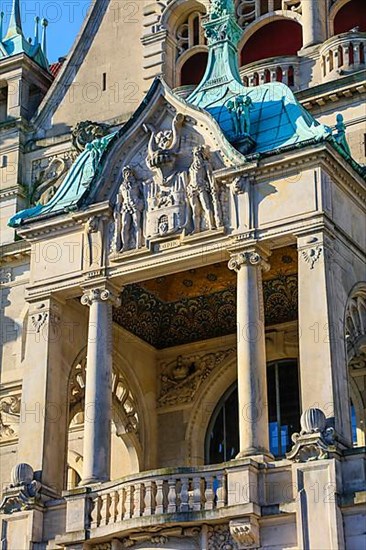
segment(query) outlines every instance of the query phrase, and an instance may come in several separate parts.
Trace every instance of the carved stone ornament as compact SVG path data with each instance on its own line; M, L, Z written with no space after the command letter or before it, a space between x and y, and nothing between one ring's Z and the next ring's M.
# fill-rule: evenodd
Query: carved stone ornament
M218 525L213 527L210 526L208 530L208 541L207 550L238 550L238 546L231 536L230 530L228 525Z
M249 251L247 252L242 252L235 254L233 254L228 263L228 268L237 272L239 272L241 268L245 265L254 266L260 266L264 271L268 271L270 268L269 264L255 251Z
M169 543L170 539L178 538L197 537L200 533L200 527L190 527L186 528L178 527L174 527L170 528L164 529L154 533L154 529L133 534L125 538L121 542L121 548L131 548L141 543L149 543L159 548ZM170 549L173 546L169 546Z
M20 415L21 399L19 394L15 396L11 396L0 398L0 442L15 438L18 436L19 425L20 419Z
M329 453L336 452L335 441L335 430L331 427L327 427L327 421L324 413L320 409L314 408L309 408L303 412L300 422L301 424L301 432L292 434L292 439L294 445L290 452L286 454L286 457L297 462L305 462L329 458Z
M12 269L10 268L4 268L0 269L0 284L6 284L11 282L12 280Z
M179 356L175 361L167 363L163 363L161 369L161 389L158 401L159 406L169 406L188 403L192 402L199 388L212 372L217 369L222 362L228 357L236 351L233 347L226 350L207 354L184 356Z
M106 124L89 121L82 121L75 126L72 131L72 141L73 145L79 153L82 153L85 149L87 145L97 139L104 137L110 133L110 126Z
M11 484L3 491L3 499L0 505L0 513L11 514L19 511L31 509L33 507L39 502L40 496L41 483L40 483L34 479L34 473L32 468L29 464L22 463L13 467L11 474Z
M30 321L32 326L34 330L37 334L40 333L40 332L45 325L49 317L49 312L45 304L40 304L36 309L30 316Z
M91 306L95 302L111 302L114 306L119 307L120 303L120 298L113 295L113 294L110 290L103 288L95 288L86 290L80 300L82 305Z
M237 544L239 550L251 549L255 549L260 547L260 533L259 524L257 519L253 517L249 517L245 518L231 521L229 526L231 535Z
M68 171L76 157L75 153L71 151L36 160L32 165L32 183L30 193L30 203L35 204L39 203L42 205L46 205L54 196L67 175Z
M323 249L321 246L318 245L302 251L302 256L305 262L309 264L310 265L310 269L314 269L314 266L321 256Z

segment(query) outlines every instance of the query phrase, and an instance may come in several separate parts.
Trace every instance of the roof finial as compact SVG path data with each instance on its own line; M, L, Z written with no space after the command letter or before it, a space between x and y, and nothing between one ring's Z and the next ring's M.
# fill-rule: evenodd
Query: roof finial
M34 44L37 45L39 44L39 27L40 17L36 16L35 19L35 37Z
M42 19L42 25L43 29L42 38L42 50L45 57L47 60L47 40L46 31L48 24L48 20L46 19Z
M10 21L7 33L4 40L6 40L16 35L23 35L20 8L20 0L13 0Z

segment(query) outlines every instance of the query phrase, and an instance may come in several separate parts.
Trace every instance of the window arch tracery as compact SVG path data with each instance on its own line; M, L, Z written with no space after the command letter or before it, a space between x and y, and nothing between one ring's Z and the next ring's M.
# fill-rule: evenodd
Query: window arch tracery
M206 41L202 25L203 11L195 10L188 14L181 24L178 26L176 31L177 53L177 58L189 49L195 46L205 45Z

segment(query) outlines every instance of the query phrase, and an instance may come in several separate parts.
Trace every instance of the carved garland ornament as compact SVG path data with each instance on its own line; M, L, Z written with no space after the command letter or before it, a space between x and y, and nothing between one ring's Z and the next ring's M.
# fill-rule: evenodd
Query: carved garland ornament
M235 352L235 348L230 348L226 350L202 355L180 356L173 362L163 363L162 367L160 396L158 402L160 407L165 406L183 404L192 402L199 388L207 377L222 364L225 359Z
M0 442L11 439L17 437L19 428L20 417L21 403L21 398L19 394L14 396L10 396L0 399Z

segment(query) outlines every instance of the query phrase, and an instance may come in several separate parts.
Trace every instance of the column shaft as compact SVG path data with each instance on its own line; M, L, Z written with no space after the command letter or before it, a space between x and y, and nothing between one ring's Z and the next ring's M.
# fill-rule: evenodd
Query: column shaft
M261 453L268 453L269 445L266 373L265 337L261 273L261 257L255 252L245 252L233 256L229 263L229 268L234 269L238 273L237 284L237 344L239 413L240 457Z
M88 336L86 380L83 461L83 476L82 485L109 480L110 474L112 402L112 307L109 291L91 290L83 296L82 303L90 306Z
M302 3L302 16L303 38L303 48L324 42L327 36L327 6L325 0L307 0Z

